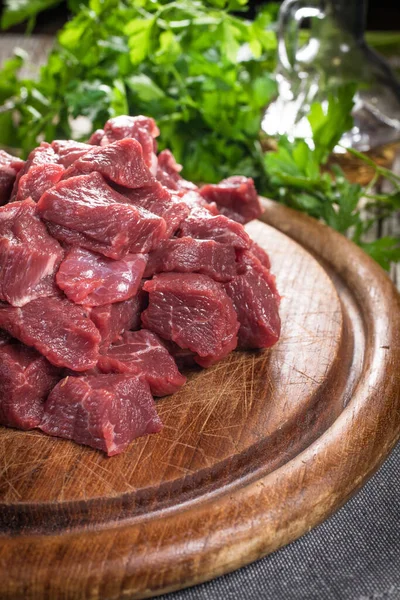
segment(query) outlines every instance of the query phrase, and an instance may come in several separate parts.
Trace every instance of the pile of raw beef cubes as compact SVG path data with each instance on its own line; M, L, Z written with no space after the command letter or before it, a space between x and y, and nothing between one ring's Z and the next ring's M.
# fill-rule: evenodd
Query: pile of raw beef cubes
M242 350L272 346L280 336L279 297L267 254L251 240L242 225L262 213L253 180L239 176L200 188L180 176L181 168L167 149L157 155L155 139L160 132L151 117L114 117L86 143L65 140L42 144L31 152L26 162L0 151L0 403L0 424L23 429L39 428L46 433L100 449L110 455L120 453L135 437L160 431L162 426L153 398L178 392L187 379L178 369L190 364L208 368L239 346Z

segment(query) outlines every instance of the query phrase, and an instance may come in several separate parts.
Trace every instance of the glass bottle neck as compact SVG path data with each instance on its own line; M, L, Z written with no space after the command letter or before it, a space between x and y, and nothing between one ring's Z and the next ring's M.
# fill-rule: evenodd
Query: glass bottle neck
M353 36L358 42L363 38L365 29L366 13L367 0L325 0L323 3L325 10L334 18L338 25Z

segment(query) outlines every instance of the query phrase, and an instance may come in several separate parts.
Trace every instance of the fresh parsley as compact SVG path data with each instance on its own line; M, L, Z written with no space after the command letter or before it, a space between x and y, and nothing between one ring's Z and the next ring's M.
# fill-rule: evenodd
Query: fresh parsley
M234 173L253 177L260 192L324 221L359 244L386 269L392 261L400 261L399 240L386 237L367 245L365 235L376 220L385 218L400 208L400 178L359 153L351 151L375 169L374 181L366 188L349 182L338 166L328 169L327 159L345 131L352 126L351 112L355 86L346 84L325 106L318 104L311 106L309 116L313 137L310 145L302 140L289 141L285 136L276 141L276 150L266 153L261 150L260 130L263 111L276 93L273 73L276 61L276 5L265 6L252 21L238 16L246 7L248 0L70 0L71 20L61 29L55 46L37 80L19 79L18 73L25 59L20 51L2 67L0 79L0 144L12 148L24 156L43 139L69 138L75 135L74 122L79 116L88 119L90 130L98 128L110 117L121 114L148 114L156 118L162 132L160 146L171 148L178 161L184 163L184 176L198 182L215 182ZM37 13L56 4L58 0L8 0L2 19L3 28L25 19L31 27ZM377 194L373 185L383 178L391 182L393 190L390 194Z
M374 169L375 174L369 185L365 188L348 180L340 166L333 164L328 171L326 164L328 158L339 141L343 132L349 130L352 125L351 113L355 89L353 85L347 85L339 89L336 95L329 97L326 111L321 104L312 104L308 118L313 134L309 144L302 140L289 141L286 137L278 138L276 150L265 154L264 161L265 172L268 177L267 194L272 198L323 221L358 244L384 268L389 270L390 262L400 262L400 240L389 236L369 243L365 242L366 235L377 220L387 218L394 212L400 210L400 177L389 170L378 165L364 154L352 149L345 149L360 161L364 162ZM392 192L385 194L377 194L373 192L374 186L382 179L389 181L392 187Z
M215 182L235 171L254 177L260 185L265 176L258 154L258 141L261 112L277 91L272 74L275 65L276 47L272 10L262 10L254 21L239 18L236 13L246 4L246 0L180 0L173 2L146 0L129 1L113 0L90 0L88 7L82 6L60 32L57 43L37 81L23 80L14 84L8 95L13 107L8 113L9 124L18 122L11 135L0 132L0 143L21 148L24 155L41 140L72 136L72 119L82 116L88 117L96 129L110 117L125 112L132 114L150 113L159 123L162 132L161 147L171 147L178 161L185 163L185 175L192 180Z

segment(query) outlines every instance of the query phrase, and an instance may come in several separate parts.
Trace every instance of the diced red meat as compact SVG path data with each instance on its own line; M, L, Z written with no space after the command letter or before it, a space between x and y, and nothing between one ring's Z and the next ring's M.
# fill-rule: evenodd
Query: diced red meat
M169 272L173 271L186 273L195 272L207 275L217 281L229 281L237 274L236 263L236 256L235 249L231 246L210 240L197 240L190 237L183 237L162 241L157 249L150 253L145 271L145 277L151 277L156 273Z
M147 383L136 376L114 375L99 375L82 377L67 377L54 387L45 404L44 416L39 428L45 433L74 441L104 451L109 456L115 455L123 451L134 438L147 434L160 432L162 424L156 412L154 401Z
M19 177L21 177L27 173L31 167L36 167L40 165L54 165L58 164L58 155L54 151L50 144L46 142L42 142L38 147L33 149L29 154L22 168L18 172Z
M103 243L87 236L83 233L77 232L57 224L48 222L46 224L49 232L53 237L67 245L72 246L80 246L101 254L108 257L111 257L117 260L123 257L126 252L120 248L116 249L111 247L109 243Z
M4 205L9 201L13 187L16 177L16 171L9 166L0 165L0 205Z
M187 348L196 353L196 361L202 366L209 366L226 355L237 346L237 333L239 326L232 302L223 289L222 285L215 282L206 275L169 273L157 275L151 280L144 283L144 290L149 293L149 306L142 314L142 323L144 327L156 333L161 337L173 341L182 348Z
M17 174L24 166L26 162L21 159L9 154L5 151L0 149L0 167L11 167Z
M173 394L181 388L186 381L186 377L180 374L173 358L157 336L151 332L143 329L135 332L130 331L123 334L121 339L111 346L105 354L100 355L98 364L101 371L105 373L123 373L141 376L149 383L152 395L159 396Z
M71 178L60 182L42 196L37 206L38 213L48 221L61 227L52 227L50 230L53 236L68 243L82 246L90 250L101 253L110 258L119 259L129 252L147 252L157 245L160 239L165 237L166 225L163 219L143 209L127 204L125 199L108 185L99 173L94 173Z
M93 133L88 141L88 144L97 146L100 145L105 135L104 130L105 129L98 129L93 132Z
M0 150L0 205L3 205L9 201L17 174L24 167L24 161L10 155L3 150Z
M234 176L223 180L218 184L208 184L199 189L199 193L210 203L215 201L221 213L243 224L253 219L257 218L262 214L262 210L254 184L253 179L241 176Z
M42 142L40 146L31 151L23 167L19 171L15 180L11 196L10 201L14 201L18 192L19 181L21 177L28 173L29 169L34 166L47 165L54 164L52 165L58 164L58 155L54 151L50 144L46 142Z
M25 430L37 427L42 419L44 402L52 389L61 377L57 368L52 365L36 351L17 342L3 343L0 347L0 424Z
M92 147L72 164L63 177L65 179L79 175L91 173L95 171L98 172L106 178L120 185L130 188L139 188L151 184L155 181L153 176L144 162L142 148L138 141L132 139L124 139L101 147Z
M274 295L279 305L281 299L276 286L276 278L264 264L257 257L254 253L254 250L252 246L251 250L239 251L237 255L238 265L237 263L238 274L242 274L251 270L261 275L268 284Z
M260 215L261 208L252 179L234 176L215 185L198 186L181 178L181 167L168 149L156 156L158 128L152 118L123 116L110 119L102 130L96 130L87 144L66 140L55 140L51 145L44 142L32 152L25 163L0 151L0 204L10 202L0 210L0 423L23 428L41 427L44 432L104 450L110 456L122 451L134 437L162 429L152 395L162 396L176 392L186 381L176 365L208 367L228 355L239 343L242 348L267 347L275 343L280 335L279 296L267 253L250 238L241 224Z
M185 236L192 237L196 239L206 239L229 245L239 249L245 249L249 247L251 243L250 238L242 225L234 221L223 215L218 214L216 215L211 214L206 208L197 208L191 210L190 214L180 226L180 235Z
M198 190L197 186L191 182L186 180L181 177L180 172L182 170L182 166L177 163L171 151L167 149L161 152L158 156L158 164L156 176L157 180L167 188L173 190L184 193L191 190Z
M188 349L181 348L175 343L169 340L163 340L163 343L168 351L174 359L179 369L198 366L195 359L196 358L196 354Z
M142 280L141 288L136 295L127 302L131 303L130 306L130 322L123 328L126 330L137 330L141 328L141 313L147 308L148 304L148 295L143 290L143 285L145 280Z
M126 330L134 330L139 328L141 323L141 313L146 306L146 295L140 290L137 295L127 301L105 305L88 309L90 317L100 332L102 340L101 347L102 350L107 349L111 343L117 341L122 333Z
M170 150L163 150L158 156L158 166L156 175L157 179L162 185L171 190L179 191L178 181L182 180L180 173L183 167L176 162Z
M166 223L166 237L169 237L175 233L181 224L189 214L190 210L186 202L169 191L158 182L147 187L131 190L125 189L120 191L133 205L141 207L163 218Z
M144 254L129 254L120 260L113 260L87 250L74 246L67 254L61 264L56 276L57 285L62 289L69 299L76 303L91 306L100 306L129 299L136 294L139 288L146 264L147 258Z
M52 295L54 275L63 257L63 251L59 243L50 236L45 226L35 214L35 204L30 200L22 202L9 204L0 208L0 299L8 302L14 306L21 306L40 296Z
M279 298L275 283L275 279L251 253L243 253L239 263L240 274L224 285L226 292L232 300L240 323L239 336L239 347L244 348L265 348L274 345L278 340L280 335Z
M55 296L58 297L60 296L60 291L56 283L54 273L51 273L41 279L39 283L35 286L30 295L30 301L38 298L51 297Z
M53 223L48 222L47 227L51 235L55 238L71 246L81 246L108 257L118 260L127 254L120 249L117 250L108 244L97 241L83 234ZM139 238L136 243L131 249L133 253L141 253L140 247L145 252L152 248L147 248L148 243L155 246L157 245L156 241L152 241L154 232L150 233L146 240L146 232L144 229L142 238ZM149 218L148 227L152 224Z
M140 115L138 116L119 116L108 120L104 127L104 132L108 139L108 143L126 138L132 138L136 139L140 132L145 131L151 136L153 140L159 136L160 132L153 118Z
M218 209L215 203L209 203L195 190L191 190L186 192L180 196L181 200L186 203L192 213L197 213L201 214L205 213L213 215L217 215L220 214Z
M157 158L155 154L157 147L155 139L159 134L159 130L155 122L152 118L143 116L120 116L109 119L105 125L103 135L101 135L101 130L97 130L90 139L89 143L102 146L127 138L132 138L139 142L142 147L144 160L151 172L155 175L157 168Z
M39 147L32 150L28 156L23 168L20 172L21 176L27 173L32 166L36 166L50 164L58 164L58 156L50 144L46 142L42 142Z
M0 346L5 345L3 344L9 343L12 339L10 335L4 331L0 329Z
M20 177L15 197L14 196L13 201L22 201L30 197L34 202L38 202L43 193L55 185L61 178L65 171L63 165L53 164L49 164L47 165L43 165L31 166L27 173Z
M252 241L250 248L251 253L258 259L265 268L270 269L271 265L269 256L263 248L259 246L256 242Z
M84 371L97 365L99 346L101 338L98 330L82 308L66 299L59 297L50 297L34 300L20 308L13 307L7 304L0 304L0 327L25 344L35 348L56 366L69 368L76 371Z
M71 166L74 162L80 158L90 150L92 149L92 145L79 142L72 140L56 140L51 143L51 145L55 152L58 156L58 161L63 167L67 168Z

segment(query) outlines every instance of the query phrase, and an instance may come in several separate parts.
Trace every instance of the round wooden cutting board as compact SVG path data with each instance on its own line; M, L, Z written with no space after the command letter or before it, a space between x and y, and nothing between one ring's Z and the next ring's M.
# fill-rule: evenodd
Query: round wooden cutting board
M143 598L194 584L238 568L294 540L338 509L375 471L398 439L400 431L400 304L398 294L384 272L359 249L332 230L303 215L266 201L265 221L248 224L249 234L269 252L281 295L282 336L278 344L268 351L236 352L210 369L189 371L187 385L179 393L156 402L165 427L160 434L136 440L124 454L108 459L102 453L35 432L26 433L0 427L0 597L17 599L96 599Z

